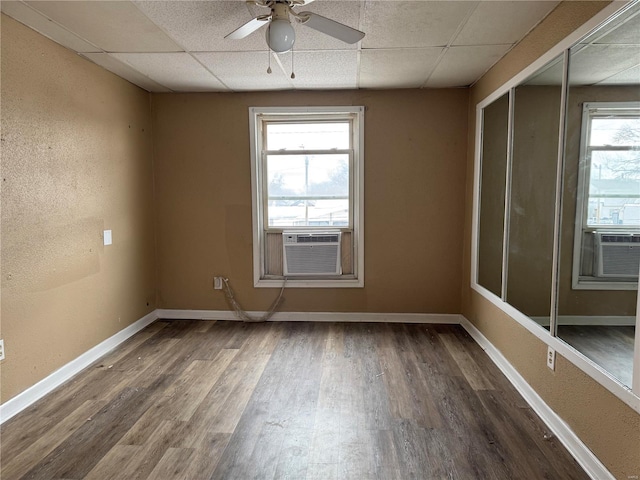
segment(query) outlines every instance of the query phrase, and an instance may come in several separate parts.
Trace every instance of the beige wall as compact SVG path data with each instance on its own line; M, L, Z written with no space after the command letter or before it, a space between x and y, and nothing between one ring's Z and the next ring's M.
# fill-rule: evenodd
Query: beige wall
M465 228L463 294L463 313L502 353L553 410L557 412L617 478L627 478L640 472L640 453L638 446L640 427L640 415L562 357L558 355L555 372L550 370L545 365L546 345L531 334L523 327L472 290L469 283L470 275L471 219L473 190L474 134L475 111L477 103L495 90L602 9L609 2L564 2L503 59L497 64L472 88L469 115L469 149L467 169L467 202Z
M1 48L2 194L1 234L2 238L2 312L1 335L5 342L6 358L2 363L1 402L6 401L155 308L155 270L153 232L152 140L149 94L94 65L2 14ZM113 246L103 247L101 237L103 229L113 229Z
M252 233L248 107L278 105L365 105L365 289L287 289L282 309L287 311L459 313L460 309L461 264L468 95L467 89L443 90L260 93L248 94L153 94L155 153L155 174L157 194L158 289L161 308L229 310L221 291L212 291L212 276L222 275L228 278L245 310L266 310L278 293L277 289L254 288L252 274Z

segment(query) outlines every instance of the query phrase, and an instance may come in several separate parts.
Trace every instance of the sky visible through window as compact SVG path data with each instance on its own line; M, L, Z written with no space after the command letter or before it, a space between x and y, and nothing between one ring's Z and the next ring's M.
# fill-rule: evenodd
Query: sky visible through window
M590 162L589 202L587 224L591 226L612 225L626 225L634 227L640 226L640 117L599 118L591 119L590 144ZM623 150L614 147L632 147Z
M349 226L349 153L336 153L350 149L350 124L346 122L317 122L315 123L269 123L266 127L267 155L266 161L268 198L268 223L270 227L305 226Z

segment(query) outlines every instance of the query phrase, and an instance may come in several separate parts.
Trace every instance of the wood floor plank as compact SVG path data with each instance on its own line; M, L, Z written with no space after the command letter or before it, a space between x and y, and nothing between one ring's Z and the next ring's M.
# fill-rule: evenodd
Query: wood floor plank
M383 375L382 377L386 385L392 414L398 420L402 419L413 420L426 427L439 423L439 419L429 416L429 409L425 404L426 397L421 389L421 384L411 370L406 368L404 362L399 353L393 346L393 341L391 336L383 342L383 346L379 349L378 354Z
M335 463L322 463L310 464L307 470L306 480L338 480L338 466L337 462Z
M493 389L493 386L483 373L483 371L475 362L473 358L464 347L457 339L455 335L449 334L441 334L440 339L444 344L449 353L457 363L462 373L474 390L488 390Z
M460 326L332 323L267 323L183 321L159 321L38 403L2 426L2 478L65 479L213 479L228 480L319 479L398 480L555 479L580 480L588 478L555 437L545 437L546 427L482 350Z
M166 452L146 480L189 480L188 473L189 467L194 460L197 451L193 449L175 448L168 448Z
M180 436L175 439L174 446L185 448L195 448L199 445L217 441L221 435L228 440L230 434L219 432L221 420L226 414L224 407L236 388L244 379L248 366L247 362L237 362L237 357L231 363L218 381L203 400L183 429ZM266 357L261 360L266 363Z
M253 393L254 389L260 378L270 357L266 355L263 355L250 364L245 364L244 375L234 387L230 394L223 403L219 406L217 416L212 420L211 430L220 433L234 433L236 427L242 416L246 406Z
M274 477L277 480L294 480L306 478L309 464L309 452L311 445L313 430L308 428L302 429L288 429L286 433L282 444Z
M148 326L143 330L128 339L115 349L104 356L100 359L99 364L114 365L126 356L130 354L148 340L156 335L163 329L167 327L171 323L160 321L156 321Z
M194 360L188 368L167 387L162 398L158 398L156 402L148 409L128 431L120 443L134 445L140 445L147 442L159 423L165 420L179 420L185 422L189 421L204 399L223 373L237 352L236 350L222 350L215 361Z
M234 350L222 350L214 361L195 360L185 371L166 391L165 396L170 400L167 404L167 417L188 421L205 397L221 376L238 351Z
M118 396L92 417L92 422L86 422L69 437L38 463L25 475L24 479L57 478L83 478L122 437L148 408L155 394L161 394L166 386L166 378L161 378L149 389L126 388Z
M87 401L60 422L54 425L46 431L31 439L31 443L18 453L17 451L9 455L5 455L1 470L1 476L6 480L19 478L26 474L32 467L32 459L45 457L86 422L92 421L92 416L102 408L106 402Z
M87 474L83 479L90 480L115 479L119 476L123 479L123 474L127 464L139 455L142 450L142 446L136 445L114 445Z

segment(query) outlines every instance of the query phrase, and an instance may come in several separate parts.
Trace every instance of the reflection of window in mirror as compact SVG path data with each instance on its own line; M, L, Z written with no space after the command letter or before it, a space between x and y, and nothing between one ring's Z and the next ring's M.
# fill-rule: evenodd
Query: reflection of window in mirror
M602 288L604 283L608 288L637 283L640 266L640 102L594 102L583 104L580 156L582 163L579 173L573 281L575 286Z

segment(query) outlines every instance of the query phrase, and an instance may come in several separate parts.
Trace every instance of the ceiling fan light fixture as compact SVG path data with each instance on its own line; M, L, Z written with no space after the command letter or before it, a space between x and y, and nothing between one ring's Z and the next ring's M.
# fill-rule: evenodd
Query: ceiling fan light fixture
M271 50L277 53L283 53L291 50L295 41L295 32L289 20L283 19L273 19L270 23L267 29L266 38L267 43Z

